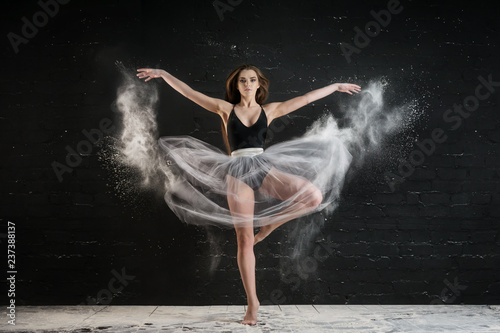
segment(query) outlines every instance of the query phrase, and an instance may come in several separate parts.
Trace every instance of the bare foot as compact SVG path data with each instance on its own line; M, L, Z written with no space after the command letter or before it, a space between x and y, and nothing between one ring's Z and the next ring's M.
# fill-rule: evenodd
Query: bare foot
M257 321L257 311L259 307L260 303L258 301L257 304L252 306L248 305L246 314L241 324L248 325L256 325Z
M272 229L272 225L265 225L267 226L262 226L257 234L255 234L254 239L254 245L266 238L274 229L273 227Z
M270 233L280 226L286 222L279 222L273 224L262 226L259 231L254 237L254 245L266 238Z

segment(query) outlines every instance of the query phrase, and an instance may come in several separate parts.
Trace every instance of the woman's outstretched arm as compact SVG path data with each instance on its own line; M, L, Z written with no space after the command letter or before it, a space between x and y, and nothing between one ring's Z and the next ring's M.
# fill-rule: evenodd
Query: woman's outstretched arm
M283 102L271 103L266 106L268 112L270 117L269 122L273 120L271 119L277 118L292 112L308 104L317 100L325 97L331 94L336 91L348 93L352 95L352 93L357 93L361 91L361 87L357 85L348 83L335 83L330 85L311 91L301 96L299 96Z
M185 83L171 75L171 74L161 69L142 68L136 70L140 73L136 75L141 79L145 78L145 82L146 82L154 78L162 78L173 88L187 98L209 111L219 114L230 112L232 105L228 102L224 100L210 97L193 89Z

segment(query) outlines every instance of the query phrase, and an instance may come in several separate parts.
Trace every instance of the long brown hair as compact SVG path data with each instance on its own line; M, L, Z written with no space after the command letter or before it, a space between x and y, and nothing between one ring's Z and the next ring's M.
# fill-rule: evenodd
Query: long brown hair
M256 93L256 101L260 106L264 103L267 98L269 94L268 87L269 89L269 81L260 69L253 65L249 64L243 64L234 69L228 76L226 80L226 87L225 100L233 104L239 103L241 99L241 95L237 89L238 80L240 72L244 70L253 70L257 73L258 81L260 86Z
M261 105L266 101L269 94L269 81L259 68L253 65L249 64L242 64L234 69L228 76L226 80L226 85L225 100L232 104L236 104L240 102L241 98L240 92L237 90L238 80L241 71L246 70L253 70L257 73L258 81L260 86L257 90L255 98L257 103ZM230 147L225 126L223 121L221 121L221 126L223 138L229 155L230 153Z

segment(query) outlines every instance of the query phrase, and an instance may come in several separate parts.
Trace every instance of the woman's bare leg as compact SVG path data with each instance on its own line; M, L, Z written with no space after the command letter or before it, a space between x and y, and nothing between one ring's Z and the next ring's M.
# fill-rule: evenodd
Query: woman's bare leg
M243 284L246 292L248 305L246 314L241 324L255 325L257 322L257 311L260 304L256 292L255 267L255 257L253 249L254 243L254 232L253 227L237 227L236 229L238 245L237 260Z
M237 252L237 260L240 273L247 298L247 312L241 324L254 325L257 323L257 312L260 304L256 292L255 267L255 257L253 248L254 244L254 230L253 225L254 203L254 192L249 186L232 177L229 177L229 193L236 193L233 195L228 195L228 201L230 210L233 215L244 216L248 216L249 222L235 227L238 247Z
M273 197L283 200L289 200L293 197L291 205L273 218L274 222L270 224L261 226L259 231L254 238L254 244L256 244L264 239L274 230L285 223L310 212L320 205L323 199L322 195L318 188L306 180L296 176L280 172L274 169L270 173L264 180L260 190ZM301 193L295 197L297 193ZM266 224L264 219L263 223Z

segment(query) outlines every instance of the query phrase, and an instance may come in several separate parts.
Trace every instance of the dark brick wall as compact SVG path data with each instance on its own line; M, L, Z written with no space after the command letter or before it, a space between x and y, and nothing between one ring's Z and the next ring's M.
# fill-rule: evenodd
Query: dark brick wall
M131 176L109 168L100 157L106 146L92 143L85 133L117 135L120 122L112 108L120 78L115 62L120 60L128 67L156 66L164 68L197 89L212 96L223 97L224 79L230 69L244 61L259 65L271 78L271 101L279 101L337 81L351 81L362 85L383 75L391 84L392 100L398 103L417 98L426 115L406 140L410 147L391 147L406 152L401 159L388 164L374 158L349 174L339 208L330 216L317 215L304 221L290 223L256 248L258 291L262 303L367 303L470 304L499 303L500 296L499 220L500 216L499 85L479 89L483 97L474 99L482 78L500 81L498 20L489 2L443 4L429 1L401 1L402 10L391 7L394 2L280 1L236 1L220 18L211 1L72 1L52 7L52 15L43 15L38 1L9 2L2 11L1 131L1 246L6 252L8 220L16 224L17 304L78 304L99 301L104 304L241 304L245 302L235 258L234 231L193 227L180 223L156 193L117 186L119 178ZM163 84L160 89L160 135L190 134L222 147L218 120ZM301 132L328 108L335 108L344 97L335 94L291 114L288 128L274 139L283 140ZM384 28L364 46L355 34L375 22L371 13L389 9L394 11ZM54 161L72 168L58 177L53 169ZM454 105L466 103L471 112L464 116L454 111ZM434 149L426 155L418 144L433 139ZM358 48L347 60L341 46ZM22 26L32 23L35 17L39 25L36 32ZM71 149L87 153L66 159ZM311 237L300 241L305 230Z

